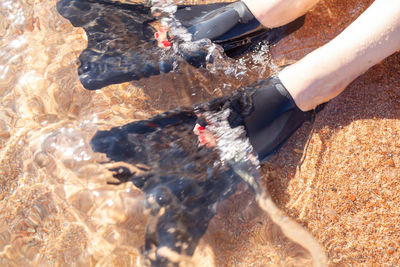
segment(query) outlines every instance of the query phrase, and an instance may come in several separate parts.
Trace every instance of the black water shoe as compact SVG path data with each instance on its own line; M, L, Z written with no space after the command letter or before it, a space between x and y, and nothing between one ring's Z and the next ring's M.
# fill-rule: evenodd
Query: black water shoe
M228 4L224 3L192 6L178 6L174 16L181 26L191 35L190 40L185 40L178 36L174 36L169 32L163 32L159 20L162 16L155 16L156 11L149 6L141 4L123 4L116 1L95 0L60 0L56 6L59 13L66 18L76 27L83 27L88 37L88 46L79 57L81 63L78 72L82 85L89 90L99 89L105 86L139 79L172 71L179 61L184 60L196 67L204 67L208 61L213 61L212 57L208 56L210 43L206 40L210 39L215 43L221 45L228 56L239 56L255 46L259 40L268 40L271 44L303 25L301 20L292 24L271 30L264 29L242 2ZM161 35L165 36L160 40Z
M130 181L146 194L151 214L149 225L146 231L144 251L146 255L157 255L149 259L154 266L167 266L170 260L156 253L158 248L166 247L180 254L192 255L199 240L205 232L211 219L215 214L218 203L234 193L238 184L243 179L234 167L236 163L240 164L246 161L250 164L259 164L253 162L246 156L229 165L221 158L221 151L230 146L229 142L238 140L225 139L221 149L219 135L229 137L230 132L242 130L244 134L239 136L239 147L248 143L248 138L260 160L273 153L306 121L312 118L311 112L303 112L298 109L290 95L277 77L271 77L246 88L242 88L229 95L207 103L163 113L147 120L133 122L107 131L98 131L91 141L93 151L103 153L113 162L121 161L138 167L136 172L125 167L115 168L115 177L121 182ZM212 143L213 136L204 137L225 124L215 136L216 140ZM220 114L227 115L221 119ZM252 154L251 150L245 150Z

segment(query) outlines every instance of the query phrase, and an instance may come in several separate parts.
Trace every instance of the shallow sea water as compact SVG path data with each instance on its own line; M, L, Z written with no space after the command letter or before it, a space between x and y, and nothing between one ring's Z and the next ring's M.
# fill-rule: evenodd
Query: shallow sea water
M96 130L124 124L133 120L142 119L180 105L189 105L223 95L242 84L249 83L268 69L263 66L263 60L250 76L242 63L235 63L224 59L210 67L209 71L196 69L190 66L183 67L178 72L137 82L111 86L99 91L87 91L81 86L77 76L78 56L86 46L86 37L83 29L74 27L57 13L54 1L5 1L1 3L0 83L1 104L0 108L1 184L0 262L1 266L52 266L57 265L140 266L140 248L144 242L144 232L147 220L144 204L144 195L130 183L118 186L106 184L112 177L111 173L99 163L106 160L104 155L94 154L88 144ZM222 76L227 69L231 67L231 74ZM248 58L241 61L253 60Z
M129 182L117 186L106 184L113 176L104 165L98 163L106 160L104 155L93 153L88 143L98 129L107 129L136 120L144 119L161 112L182 105L188 105L226 94L239 86L244 86L275 71L279 65L291 63L331 39L362 12L371 1L350 1L346 5L339 1L322 1L311 13L302 31L286 38L269 52L266 46L237 62L225 60L218 61L222 66L210 66L209 70L200 70L187 66L179 72L108 87L98 91L87 91L80 85L77 73L78 56L86 46L86 37L83 29L74 27L57 13L54 0L2 0L0 4L0 145L0 266L142 266L140 248L143 244L147 217L144 195ZM311 261L307 251L286 238L279 229L257 205L248 189L243 187L232 197L222 202L193 258L202 266L221 266L310 265ZM289 192L300 188L301 174L296 174L299 160L310 126L305 125L280 153L264 165L262 170L265 174L264 184L280 207L308 228L327 249L330 263L348 263L359 254L348 255L337 247L346 247L345 238L323 218L310 215L305 209L314 209L312 196L299 201L303 197ZM316 161L310 157L304 162L305 172L309 177L316 177L306 169ZM322 153L321 168L326 168L327 155ZM328 115L337 110L337 105L333 104L326 111ZM334 233L331 241L321 233ZM326 217L335 217L339 212L330 211ZM322 125L319 129L321 137L327 130ZM226 67L233 68L231 73L225 73ZM339 19L340 14L346 14L346 19ZM334 136L332 129L329 136Z

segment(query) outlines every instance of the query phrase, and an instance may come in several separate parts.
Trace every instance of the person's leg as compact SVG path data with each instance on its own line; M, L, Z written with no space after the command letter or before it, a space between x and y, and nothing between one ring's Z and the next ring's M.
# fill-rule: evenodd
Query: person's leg
M320 0L242 0L246 5L257 20L267 28L273 28L285 25L293 21L299 17L303 15L316 4Z
M333 98L342 92L348 84L371 67L395 52L400 49L400 0L376 0L362 15L332 41L314 51L296 63L286 68L279 73L279 77L292 96L299 108L304 111L311 110L321 103L326 102Z

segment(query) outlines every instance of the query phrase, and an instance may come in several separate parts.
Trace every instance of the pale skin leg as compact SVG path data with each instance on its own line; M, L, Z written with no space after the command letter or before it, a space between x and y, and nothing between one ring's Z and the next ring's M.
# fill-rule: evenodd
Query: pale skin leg
M314 108L319 104L328 101L342 92L348 84L371 67L395 52L400 49L400 1L396 0L376 0L363 14L339 35L330 42L314 51L293 65L283 70L279 75L282 82L291 94L299 108L304 111L310 110Z
M303 15L317 3L320 1L318 0L242 0L246 5L258 21L266 27L271 28L278 27L289 23L293 21L297 18Z
M308 111L320 104L328 101L342 92L349 83L373 66L400 49L400 0L376 0L363 14L339 35L327 44L317 49L296 63L286 68L279 73L279 77L301 110ZM310 8L316 4L318 0L243 0L250 10L263 25L270 28L280 26L289 22L304 14Z

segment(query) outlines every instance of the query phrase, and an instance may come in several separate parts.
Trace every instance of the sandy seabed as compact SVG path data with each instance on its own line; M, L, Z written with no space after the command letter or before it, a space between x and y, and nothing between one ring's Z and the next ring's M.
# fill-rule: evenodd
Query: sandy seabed
M114 85L97 92L87 92L79 83L76 72L77 58L86 45L84 30L73 27L56 13L53 0L4 2L0 30L2 37L0 50L1 68L0 93L1 97L0 114L0 266L140 266L140 248L142 244L146 217L142 211L143 195L130 184L116 186L106 185L106 169L96 164L102 157L91 152L88 142L98 127L107 128L150 116L181 104L187 105L226 93L222 86L216 91L215 81L207 82L210 77L206 72L197 73L181 87L175 86L174 79L167 75L142 82ZM264 178L262 183L268 190L279 207L308 230L324 246L331 266L366 265L382 265L395 266L400 264L400 138L400 53L396 53L357 79L338 97L328 103L316 117L315 122L304 125L282 148L263 165ZM311 264L308 252L286 238L254 202L252 194L242 191L223 202L195 252L194 259L202 266L306 266ZM326 0L319 3L307 16L304 27L271 48L270 55L276 65L290 64L333 38L369 6L371 0L356 1ZM24 15L25 21L14 21L9 14L19 15L18 10ZM161 84L174 89L161 90ZM249 84L251 79L234 83Z

